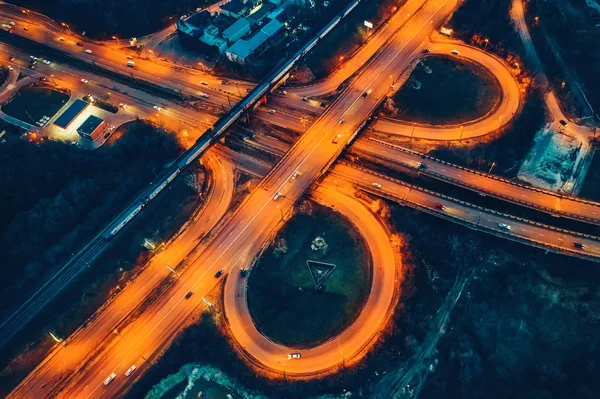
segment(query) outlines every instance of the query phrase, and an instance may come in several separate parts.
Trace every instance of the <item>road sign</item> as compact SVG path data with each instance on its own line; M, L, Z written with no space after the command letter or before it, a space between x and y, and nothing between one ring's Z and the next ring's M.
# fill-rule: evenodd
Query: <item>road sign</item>
M366 26L368 28L373 29L373 24L370 22L365 20L364 22L364 26Z

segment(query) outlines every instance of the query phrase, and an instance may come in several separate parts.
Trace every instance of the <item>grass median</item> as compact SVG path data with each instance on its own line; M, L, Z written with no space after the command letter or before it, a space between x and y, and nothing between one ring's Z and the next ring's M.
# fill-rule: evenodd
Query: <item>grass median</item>
M285 227L252 270L248 282L248 306L257 328L270 339L283 344L298 347L308 347L313 346L337 334L353 321L361 309L369 293L371 282L370 254L362 238L353 226L338 213L320 206L313 205L311 214L299 213L288 221ZM306 263L307 259L335 264L336 268L326 281L323 290L315 290L311 275ZM317 237L322 237L327 245L327 250L315 251L310 247Z
M495 77L486 70L471 62L445 56L432 56L426 58L412 73L409 79L395 94L393 98L396 105L397 113L395 117L404 121L437 125L452 124L457 124L471 121L482 117L492 110L501 96L501 88Z

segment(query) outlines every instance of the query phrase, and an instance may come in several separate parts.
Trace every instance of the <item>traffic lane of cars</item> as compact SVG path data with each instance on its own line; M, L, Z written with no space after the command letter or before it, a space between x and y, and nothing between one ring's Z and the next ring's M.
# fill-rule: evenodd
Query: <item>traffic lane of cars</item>
M600 243L597 238L587 237L576 233L563 230L553 229L548 226L529 223L523 220L496 213L489 210L459 203L450 199L412 188L374 174L343 164L335 166L334 172L353 181L359 182L366 189L373 188L375 192L391 195L398 199L407 201L428 209L445 216L466 222L483 230L523 241L542 248L552 247L571 254L580 255L600 262ZM444 205L442 210L436 204ZM578 244L582 244L584 248L578 248ZM379 185L374 187L373 183Z
M478 192L482 192L504 199L514 200L523 205L529 206L535 209L541 209L551 213L560 213L566 217L583 220L593 219L600 224L600 204L589 201L584 201L566 196L559 196L554 193L537 190L535 188L513 184L500 178L496 178L492 175L480 173L427 158L422 155L405 151L375 139L360 139L352 146L360 151L364 151L375 157L384 158L393 162L397 162L411 167L420 169L422 173L431 175L441 179L449 179L455 182L469 187Z

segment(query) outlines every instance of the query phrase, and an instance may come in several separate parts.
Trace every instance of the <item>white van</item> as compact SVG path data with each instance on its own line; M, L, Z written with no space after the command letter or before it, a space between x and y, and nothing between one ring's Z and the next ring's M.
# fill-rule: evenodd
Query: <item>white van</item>
M135 62L133 61L128 61L127 64L128 67L133 67L135 66Z

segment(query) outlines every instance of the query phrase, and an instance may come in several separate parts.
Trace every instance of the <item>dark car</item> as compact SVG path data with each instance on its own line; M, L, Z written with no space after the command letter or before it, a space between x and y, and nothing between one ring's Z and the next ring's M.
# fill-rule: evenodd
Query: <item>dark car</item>
M564 120L560 119L562 120L559 120L559 122L562 126L567 127L568 125L568 123Z
M76 42L76 45L79 46L83 46L83 43L81 42Z
M246 278L248 275L248 269L242 269L240 273L240 277L242 278Z
M430 51L430 49L426 48L422 50L422 53L429 53Z
M189 299L194 293L193 289L192 291L190 291L185 295L185 299Z
M215 274L215 278L219 278L223 273L224 272L222 269L220 270Z
M362 93L361 96L362 98L366 98L368 94L366 91Z
M579 249L583 249L585 248L584 244L577 242L573 243L573 245L574 247Z

